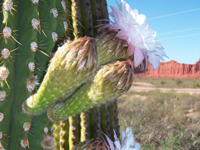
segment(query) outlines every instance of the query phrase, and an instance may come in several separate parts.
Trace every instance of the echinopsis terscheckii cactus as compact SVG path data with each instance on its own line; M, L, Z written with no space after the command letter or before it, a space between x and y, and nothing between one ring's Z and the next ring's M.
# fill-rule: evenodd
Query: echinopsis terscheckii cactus
M119 29L110 27L110 25L102 25L102 23L106 23L108 16L106 0L5 0L1 0L2 4L2 14L0 18L2 21L1 27L2 31L1 36L1 56L0 77L1 81L0 102L0 149L7 149L11 150L22 149L29 149L38 150L43 149L66 150L73 150L77 144L84 141L95 144L102 143L102 132L106 134L109 138L113 139L113 128L119 136L119 130L117 114L117 107L116 98L127 91L130 87L133 79L132 67L127 59L135 60L133 52L130 52L130 43L125 39L117 38ZM95 26L100 27L99 32L99 36ZM51 54L57 49L54 56ZM110 99L109 103L103 104ZM105 148L105 144L100 148ZM145 58L143 62L147 61Z
M70 39L81 37L87 35L93 37L97 35L97 31L93 27L99 24L96 20L108 17L106 5L106 1L104 0L91 1L87 0L82 1L80 0L53 0L49 1L29 0L2 0L2 13L0 17L2 33L1 42L1 65L0 70L1 84L0 99L1 97L0 108L0 149L7 149L11 150L20 149L46 149L54 147L58 149L62 148L67 149L72 148L76 144L86 139L93 138L100 133L101 127L99 107L87 113L81 113L80 117L76 116L70 118L66 122L56 123L53 127L55 134L55 141L51 141L53 136L51 133L50 128L52 124L47 118L45 112L36 116L27 115L23 113L21 107L26 98L34 94L39 82L41 82L49 60L50 52L53 52L58 43L63 41L66 37L70 37ZM112 102L113 106L111 110L115 110L115 114L117 113L116 108L116 103ZM117 120L116 116L113 115L113 120ZM91 126L90 122L97 125ZM91 127L91 132L87 129ZM80 121L82 122L80 129ZM82 132L81 136L78 135ZM60 140L56 139L57 136Z

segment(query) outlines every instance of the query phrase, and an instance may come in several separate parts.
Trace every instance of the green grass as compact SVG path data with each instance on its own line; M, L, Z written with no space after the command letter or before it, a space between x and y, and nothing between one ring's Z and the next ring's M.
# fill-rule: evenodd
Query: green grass
M143 82L150 83L156 86L156 87L171 88L200 88L200 79L159 79L147 78L143 78L137 77L139 78L134 78L134 82Z
M185 150L196 150L200 149L200 95L178 94L171 92L167 93L163 93L157 90L156 91L146 92L137 92L129 91L126 95L121 97L118 99L119 109L119 117L121 129L125 131L126 127L132 127L133 133L136 140L138 142L141 144L142 149L147 150L181 150L181 148ZM146 96L145 101L135 97L135 94L139 95ZM189 110L193 109L194 115L190 116L187 116Z

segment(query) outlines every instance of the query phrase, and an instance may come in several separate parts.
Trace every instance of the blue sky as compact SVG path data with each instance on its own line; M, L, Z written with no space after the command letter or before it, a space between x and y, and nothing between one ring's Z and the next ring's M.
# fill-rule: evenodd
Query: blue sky
M174 60L180 63L193 64L200 59L200 0L124 0L129 4L132 9L137 9L140 14L146 15L147 22L153 29L157 31L156 39L162 43L162 45L165 49L165 51L169 58L164 58L166 62L172 60ZM107 0L108 6L112 5L113 6L117 7L115 0ZM109 8L109 13L112 10ZM118 0L119 3L122 0Z

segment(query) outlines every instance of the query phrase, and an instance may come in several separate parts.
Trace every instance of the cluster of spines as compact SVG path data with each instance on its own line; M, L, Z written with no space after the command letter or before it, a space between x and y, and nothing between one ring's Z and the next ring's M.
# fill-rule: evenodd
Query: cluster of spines
M9 135L10 137L9 125L11 120L10 117L12 113L7 110L11 110L12 108L11 103L12 105L12 92L13 91L9 90L13 88L13 85L10 83L13 81L13 77L11 76L13 73L13 56L16 45L16 41L19 43L16 39L14 35L16 27L14 23L12 23L13 19L13 17L12 16L10 21L8 21L8 17L15 15L15 11L13 13L13 10L15 10L13 0L5 0L2 4L2 12L4 12L4 20L2 14L0 18L2 23L1 26L2 31L0 39L1 45L0 49L1 47L0 72L1 88L0 94L1 96L0 105L0 149L7 149L6 145L9 143Z

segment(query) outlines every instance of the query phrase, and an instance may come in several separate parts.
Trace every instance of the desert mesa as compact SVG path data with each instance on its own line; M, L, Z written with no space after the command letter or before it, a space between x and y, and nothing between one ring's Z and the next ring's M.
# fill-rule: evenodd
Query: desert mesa
M152 68L151 64L149 64L149 65L146 72L142 71L138 68L135 68L134 71L134 77L151 78L165 78L167 79L172 78L189 79L200 79L200 58L196 63L192 65L193 64L182 64L177 62L173 60L172 60L168 62L160 62L160 67L153 71Z

